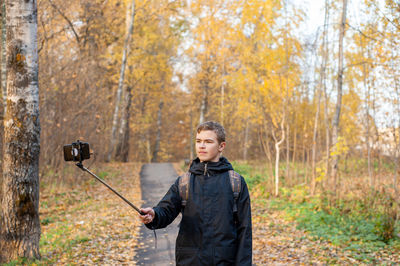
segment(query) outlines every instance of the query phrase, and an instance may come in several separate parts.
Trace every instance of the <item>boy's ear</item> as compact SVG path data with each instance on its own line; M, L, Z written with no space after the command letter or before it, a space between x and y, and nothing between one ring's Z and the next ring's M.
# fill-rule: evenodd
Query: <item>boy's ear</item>
M222 152L224 149L226 145L226 143L225 142L221 142L219 145L219 149L218 147L219 152Z

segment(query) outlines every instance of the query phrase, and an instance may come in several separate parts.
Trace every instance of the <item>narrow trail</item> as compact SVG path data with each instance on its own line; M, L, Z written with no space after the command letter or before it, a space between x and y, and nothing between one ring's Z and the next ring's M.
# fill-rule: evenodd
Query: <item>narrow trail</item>
M136 253L135 260L138 265L175 265L175 242L178 231L178 228L180 217L177 217L174 222L167 227L167 228L156 230L157 238L157 248L155 244L155 237L153 231L148 229L144 226L141 227L138 241L139 245L134 252ZM140 174L141 180L142 200L145 202L141 205L151 207L155 206L168 190L177 177L177 175L172 164L168 163L153 163L144 165L143 166Z

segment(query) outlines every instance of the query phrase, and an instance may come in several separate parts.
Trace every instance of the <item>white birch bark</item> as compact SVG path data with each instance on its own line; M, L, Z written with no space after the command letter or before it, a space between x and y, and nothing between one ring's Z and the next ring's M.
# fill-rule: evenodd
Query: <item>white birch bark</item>
M203 124L201 123L205 122L205 118L207 111L207 90L206 86L203 90L203 95L201 103L200 110L199 124Z
M2 0L1 3L2 22L1 35L1 81L2 93L3 109L4 115L6 111L7 102L7 98L6 77L7 70L6 59L6 15L5 0Z
M119 132L119 136L116 153L115 158L117 161L126 162L128 161L129 149L130 127L129 120L130 122L130 110L132 98L132 94L131 92L132 88L130 86L126 86L125 97L125 101L124 108L122 112L121 120L121 124Z
M282 131L282 137L279 141L275 135L273 128L272 130L272 134L275 144L275 148L276 152L275 157L275 196L278 196L279 194L279 171L280 151L280 146L283 142L285 139L285 117L283 117L280 127Z
M18 257L39 258L40 223L38 210L39 202L39 177L38 173L40 145L38 70L37 37L37 4L36 0L29 1L25 0L6 0L7 26L7 110L4 123L5 130L4 143L3 188L3 196L1 200L1 213L2 219L0 248L2 260L7 261Z
M121 100L122 93L123 87L127 60L129 49L130 40L133 32L135 12L135 0L132 0L131 7L131 16L130 20L129 27L126 38L124 44L120 74L118 85L117 94L115 103L115 107L113 117L109 151L107 157L107 161L110 161L114 151L114 147L116 143L116 135L118 123L119 107Z
M319 86L317 94L317 108L316 113L314 119L313 140L312 149L312 171L311 190L310 192L312 196L315 194L316 184L316 163L317 143L318 123L320 114L321 106L322 88L324 85L326 77L326 66L328 57L327 48L327 42L329 10L328 1L325 1L324 29L323 32L322 50L323 52L321 66L320 75Z

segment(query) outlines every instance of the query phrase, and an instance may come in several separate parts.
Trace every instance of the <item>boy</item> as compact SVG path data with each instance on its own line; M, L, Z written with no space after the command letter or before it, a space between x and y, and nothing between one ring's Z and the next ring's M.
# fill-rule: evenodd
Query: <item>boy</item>
M184 199L180 192L180 180L183 176L179 177L156 207L140 209L145 214L139 217L145 225L151 229L163 228L170 224L181 211L182 219L178 236L176 242L176 265L252 265L252 238L250 200L247 186L243 178L237 175L241 187L236 199L233 192L232 179L233 168L226 158L222 157L222 152L226 146L224 128L217 122L209 121L203 123L197 128L196 143L196 151L197 157L192 163L189 170L190 176L188 184L188 198Z

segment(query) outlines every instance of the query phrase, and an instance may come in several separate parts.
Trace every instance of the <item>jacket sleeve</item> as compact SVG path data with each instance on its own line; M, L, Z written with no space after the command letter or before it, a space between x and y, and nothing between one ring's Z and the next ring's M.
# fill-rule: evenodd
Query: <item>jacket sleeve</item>
M252 265L252 232L251 211L250 198L248 190L247 185L243 177L241 177L241 189L237 204L238 208L238 223L237 227L238 239L238 251L236 257L236 265Z
M155 216L152 222L146 225L147 228L152 229L157 229L164 228L170 224L177 217L181 210L181 198L179 194L179 177L165 195L162 199L157 205L157 206L153 208L155 213Z

